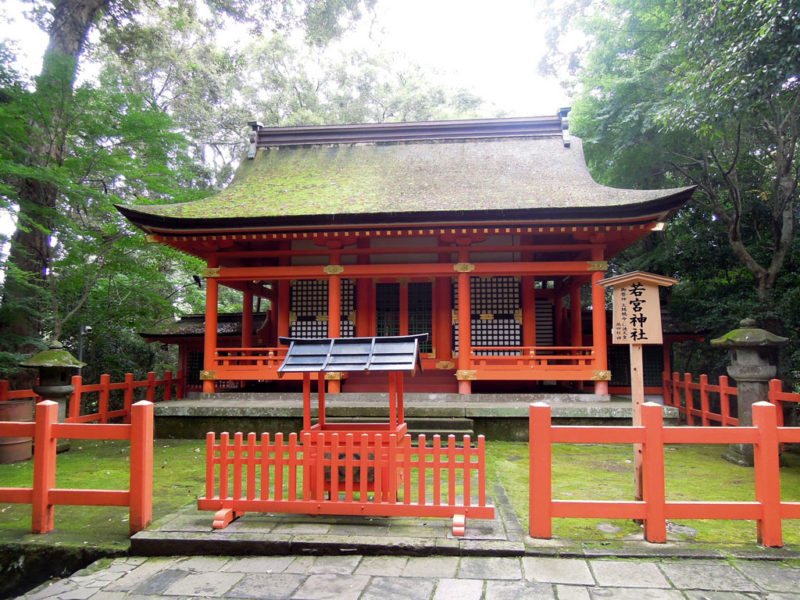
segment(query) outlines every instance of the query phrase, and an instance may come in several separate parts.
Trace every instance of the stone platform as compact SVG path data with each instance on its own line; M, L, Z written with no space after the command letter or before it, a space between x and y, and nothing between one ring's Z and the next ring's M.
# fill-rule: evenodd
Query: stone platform
M405 394L405 415L411 433L427 433L484 435L492 440L525 441L528 436L528 408L531 403L543 402L551 406L554 424L586 425L630 425L632 417L632 405L629 397L587 394ZM186 399L155 404L156 438L202 438L207 431L298 432L302 427L302 394L288 393L220 393L214 394L196 394ZM329 420L388 420L388 394L371 393L367 394L333 394L326 396L326 414ZM664 407L664 421L675 421L679 415L674 407ZM312 415L316 416L316 395L312 399Z

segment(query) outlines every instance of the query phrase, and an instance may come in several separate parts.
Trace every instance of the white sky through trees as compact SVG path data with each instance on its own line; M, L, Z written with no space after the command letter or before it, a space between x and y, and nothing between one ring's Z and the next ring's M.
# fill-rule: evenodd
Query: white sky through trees
M508 116L553 115L560 107L569 105L569 100L556 80L542 78L537 71L538 62L545 51L544 26L537 13L541 0L498 0L488 3L483 0L378 0L373 15L366 14L355 30L347 35L342 43L357 48L401 52L431 71L434 79L451 86L463 88L481 97ZM5 0L0 7L0 37L17 43L19 50L19 64L28 75L37 75L41 66L41 57L47 42L47 36L34 24L26 20L23 13L25 6L18 0Z

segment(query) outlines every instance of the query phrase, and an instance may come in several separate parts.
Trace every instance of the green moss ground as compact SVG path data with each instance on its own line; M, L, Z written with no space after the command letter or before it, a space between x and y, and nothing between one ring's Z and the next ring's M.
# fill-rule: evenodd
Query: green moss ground
M630 445L576 445L558 444L553 446L553 497L559 499L592 500L631 500L634 496L632 449ZM665 448L666 493L668 501L751 501L755 499L753 469L731 464L721 458L727 447L716 445L679 445ZM514 442L487 442L487 461L489 470L502 484L526 532L528 527L528 475L527 444ZM604 543L633 536L641 539L641 528L630 520L553 519L553 536ZM722 545L744 545L756 547L756 523L752 521L712 520L684 520L676 524L696 529L698 534L691 536L681 533L679 528L673 535L680 539L692 539L699 543ZM784 501L800 501L800 456L785 453L786 467L781 468L781 488ZM800 520L785 520L783 530L785 546L800 547ZM598 523L607 523L617 527L619 532L607 533L597 529Z

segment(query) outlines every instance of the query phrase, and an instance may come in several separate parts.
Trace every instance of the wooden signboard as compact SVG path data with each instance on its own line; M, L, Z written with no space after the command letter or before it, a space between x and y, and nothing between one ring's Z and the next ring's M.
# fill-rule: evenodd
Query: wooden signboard
M630 349L631 381L631 389L633 408L633 425L637 426L642 424L642 405L644 401L644 388L642 344L661 344L663 340L658 287L672 285L678 281L668 277L637 271L598 281L599 285L613 288L612 295L613 308L612 317L612 341L616 344L629 344ZM642 500L642 449L640 444L635 444L634 449L636 500Z

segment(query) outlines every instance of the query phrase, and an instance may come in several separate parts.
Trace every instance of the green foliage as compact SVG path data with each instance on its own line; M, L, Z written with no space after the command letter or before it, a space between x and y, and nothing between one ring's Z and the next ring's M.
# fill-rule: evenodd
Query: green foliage
M691 328L718 335L735 327L742 316L754 316L762 326L798 339L797 318L783 296L792 289L798 241L795 233L800 206L797 153L800 130L800 8L790 0L755 0L751 2L616 0L609 2L578 0L568 3L553 40L563 40L570 26L583 31L587 49L558 59L559 51L551 53L549 66L563 66L566 60L581 60L578 77L582 90L572 118L577 133L585 139L588 165L606 184L625 187L670 187L692 184L698 186L693 202L674 217L668 232L615 259L617 270L641 268L677 277L682 281L670 293L670 307ZM708 364L718 363L710 354Z

